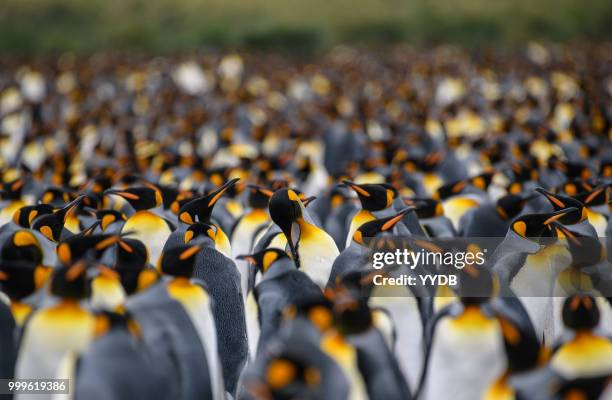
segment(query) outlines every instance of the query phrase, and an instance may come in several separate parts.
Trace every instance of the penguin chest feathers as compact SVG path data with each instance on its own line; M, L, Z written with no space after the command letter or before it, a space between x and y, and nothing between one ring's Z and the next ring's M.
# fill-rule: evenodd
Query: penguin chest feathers
M150 258L150 262L155 265L162 252L163 247L166 241L172 232L166 221L162 218L152 212L144 210L145 211L138 211L127 220L122 229L123 232L133 232L130 236L143 242L149 251Z
M553 357L551 364L552 368L568 379L594 377L612 373L612 343L607 339L593 334L589 332L578 332L574 339L562 346Z
M314 282L320 286L325 286L329 278L333 262L339 254L338 248L332 238L326 232L315 226L306 222L300 222L300 237L298 250L300 259L300 265L303 270Z

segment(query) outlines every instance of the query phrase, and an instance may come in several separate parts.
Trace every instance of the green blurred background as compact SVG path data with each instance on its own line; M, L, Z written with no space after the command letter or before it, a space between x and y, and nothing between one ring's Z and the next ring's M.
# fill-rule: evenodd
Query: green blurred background
M407 42L418 46L450 42L467 46L520 44L528 40L556 41L583 40L606 41L612 39L612 0L453 0L440 1L426 0L163 0L0 0L0 51L23 53L68 51L87 52L99 50L119 50L145 52L174 52L203 47L230 48L313 50L341 43L373 45Z

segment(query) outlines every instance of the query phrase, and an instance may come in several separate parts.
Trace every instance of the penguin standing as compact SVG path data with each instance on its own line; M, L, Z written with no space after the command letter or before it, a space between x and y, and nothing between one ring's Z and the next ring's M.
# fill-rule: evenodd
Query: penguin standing
M314 224L300 199L295 191L290 189L282 189L275 192L270 201L269 206L270 215L275 224L281 229L286 239L296 265L312 279L322 289L327 284L334 261L339 253L334 241L326 232Z
M493 271L505 287L509 287L520 300L524 306L534 326L537 336L549 342L554 339L553 300L554 284L557 274L569 265L571 258L566 246L558 243L546 243L550 239L543 236L553 235L552 223L569 213L575 212L577 208L569 208L552 213L544 214L529 214L518 217L513 222L506 236L489 260L492 266Z
M126 200L133 208L134 212L127 220L122 228L121 232L130 232L130 236L143 242L147 247L152 263L156 263L161 255L164 244L175 228L171 222L160 216L163 203L161 192L156 188L152 186L139 186L121 190L115 189L110 189L105 191L105 195L111 195L118 196Z
M201 248L197 255L192 277L204 283L207 292L211 297L220 359L222 366L226 391L235 396L239 376L247 360L248 354L247 329L245 325L245 307L240 285L240 274L232 259L228 258L215 248L216 226L199 222L190 226L186 234L186 244L200 246ZM192 229L201 227L208 233L191 236Z
M63 366L67 360L85 349L94 337L96 323L96 319L94 315L80 306L78 302L88 297L89 293L89 284L86 276L87 266L86 261L80 261L72 265L56 268L51 276L50 293L58 298L58 302L53 306L39 309L32 314L25 325L15 369L15 378L38 378L47 379L51 377L61 377Z
M202 285L190 280L193 275L198 254L203 247L199 245L184 245L174 247L163 252L159 262L159 271L173 278L164 285L169 296L179 302L185 309L198 333L205 350L208 369L211 393L213 400L224 399L225 395L221 360L219 356L217 331L210 297Z
M609 338L597 335L594 331L600 322L600 311L595 300L591 295L576 294L567 298L563 306L562 315L564 325L573 332L573 337L559 346L552 354L550 362L551 368L566 379L587 378L608 375L612 375L612 343Z
M453 303L439 313L430 324L423 373L417 397L426 400L435 400L445 398L451 392L454 398L463 400L482 398L491 384L501 375L506 367L506 363L501 328L494 316L487 312L485 306L489 296L493 294L493 278L486 269L469 266L463 269L459 284L464 288L475 287L483 296L488 293L487 297L461 297L461 303ZM483 364L488 367L483 369Z
M269 248L251 255L243 255L239 257L250 263L252 268L256 268L258 272L262 274L262 279L254 288L254 297L258 308L257 313L260 327L260 331L257 349L262 349L267 341L273 338L278 331L285 308L307 298L322 294L319 287L313 283L309 277L302 272L296 269L292 260L284 251L274 248Z

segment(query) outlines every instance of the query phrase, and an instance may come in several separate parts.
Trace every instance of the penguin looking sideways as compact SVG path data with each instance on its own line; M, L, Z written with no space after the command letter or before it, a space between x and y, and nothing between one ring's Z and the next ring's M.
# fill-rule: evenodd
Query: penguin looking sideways
M286 239L296 266L309 276L319 287L324 288L328 281L334 260L340 254L333 239L322 229L315 225L297 193L291 189L281 189L276 191L270 200L269 209L271 218L282 231Z

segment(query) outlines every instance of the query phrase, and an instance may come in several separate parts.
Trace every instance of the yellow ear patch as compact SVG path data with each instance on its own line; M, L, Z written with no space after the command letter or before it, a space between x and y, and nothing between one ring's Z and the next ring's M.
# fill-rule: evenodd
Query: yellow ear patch
M363 239L362 232L358 230L354 232L353 239L353 240L358 243L360 244L364 244Z
M519 234L520 236L525 237L526 235L526 231L527 227L525 222L521 221L518 221L513 224L513 228L515 232Z
M67 264L69 264L71 260L71 251L69 245L65 243L62 243L57 247L57 251L58 257L62 263Z
M45 225L40 228L40 232L47 238L50 240L55 241L54 237L53 239L53 234L51 229L50 227Z
M181 213L179 218L181 221L190 225L194 224L194 221L191 215L187 212L182 212L184 213Z
M274 252L270 251L264 254L263 261L263 266L265 272L278 257L278 254Z
M195 233L191 230L187 230L185 233L184 238L184 242L187 243L193 238L194 234Z
M278 359L271 362L268 367L266 373L266 379L269 385L273 389L279 389L286 386L288 384L295 378L296 373L296 369L294 365L290 362L282 359Z
M104 232L110 224L114 222L116 218L115 217L113 214L107 214L105 215L104 215L101 221L101 227Z
M37 246L39 245L38 241L34 235L29 232L25 231L19 231L17 232L16 232L13 238L13 242L15 246L22 247L33 245Z
M333 318L329 310L321 306L314 306L308 313L308 318L321 332L325 332L328 328L332 326Z

